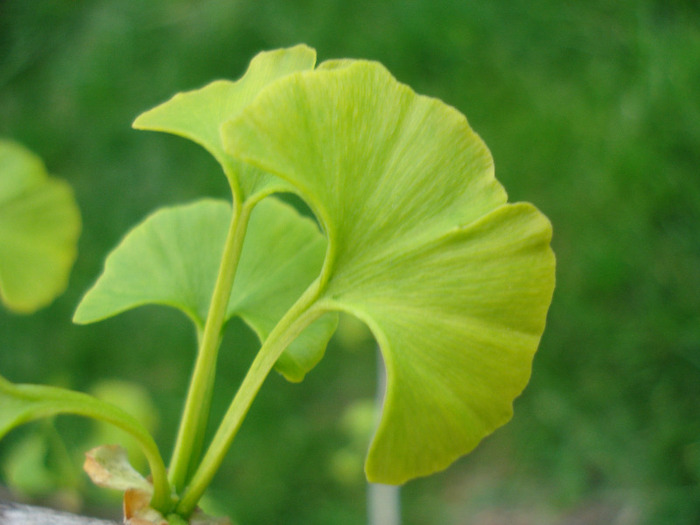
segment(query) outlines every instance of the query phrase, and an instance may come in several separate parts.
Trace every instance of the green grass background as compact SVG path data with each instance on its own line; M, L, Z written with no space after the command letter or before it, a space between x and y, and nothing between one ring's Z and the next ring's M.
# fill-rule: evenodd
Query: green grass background
M553 221L558 283L545 335L535 361L532 382L516 403L513 421L444 473L408 484L402 491L406 525L514 523L562 524L608 511L598 523L690 525L700 523L700 11L695 0L639 0L564 2L551 0L275 1L5 0L0 2L0 135L21 142L44 158L50 170L74 186L85 225L69 290L48 309L27 318L0 312L0 371L12 381L60 384L87 391L103 376L144 384L159 410L158 441L169 451L194 352L194 335L179 313L148 307L93 326L73 327L69 318L82 293L98 275L104 257L126 231L156 207L206 196L227 196L226 182L207 153L179 138L130 130L135 116L179 91L196 88L216 78L237 78L257 51L305 42L317 49L320 58L351 57L377 59L418 92L438 97L463 111L494 153L497 176L514 200L533 201ZM289 385L277 376L269 378L210 493L210 506L231 514L240 524L356 524L365 521L364 485L342 416L356 401L374 396L375 360L372 343L351 327L335 341L321 365L300 385ZM253 353L253 335L234 324L224 340L214 412L222 413ZM86 423L59 421L70 456L79 448ZM19 431L0 447L0 465L24 436ZM105 505L85 488L87 509Z

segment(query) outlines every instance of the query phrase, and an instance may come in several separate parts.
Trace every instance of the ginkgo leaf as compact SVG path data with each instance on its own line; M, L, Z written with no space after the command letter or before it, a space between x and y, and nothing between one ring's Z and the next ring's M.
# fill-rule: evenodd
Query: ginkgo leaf
M103 271L95 284L88 290L76 309L73 320L80 325L95 322L145 304L160 304L178 308L191 318L200 331L203 327L231 215L231 207L225 201L202 200L191 204L161 209L153 213L127 233L120 243L107 257Z
M227 202L207 199L190 204L159 210L135 227L108 256L103 273L83 298L76 311L74 321L82 324L97 321L145 304L162 304L180 309L192 319L199 331L203 329L231 216L231 206ZM252 213L226 317L240 316L264 340L277 322L320 271L326 246L325 240L312 220L303 217L290 206L274 198L268 198L258 204ZM278 362L277 369L289 379L297 381L321 359L326 345L336 326L335 315L327 315L316 321L288 349Z
M511 417L512 403L529 379L532 358L542 334L554 284L554 258L550 248L551 226L545 217L529 204L506 204L506 193L494 177L491 154L460 113L436 99L420 96L394 79L381 65L363 61L341 61L314 71L293 74L267 87L238 117L221 127L225 149L233 156L280 177L293 184L317 216L329 239L317 308L349 311L367 323L379 344L387 367L387 389L382 417L367 458L366 470L369 480L396 484L443 469Z
M81 230L80 215L71 189L66 182L49 176L41 160L21 145L6 141L0 141L0 299L10 309L19 313L30 313L47 305L65 290L70 272L77 253L77 241Z
M251 62L245 74L237 81L217 80L200 89L178 94L166 102L140 115L134 122L134 127L140 129L167 132L187 138L201 145L214 156L221 165L235 194L241 193L243 200L255 195L259 196L288 189L287 185L281 180L235 160L223 150L219 132L220 125L234 117L255 98L261 89L277 79L294 72L313 68L316 58L316 52L303 44L289 48L259 53Z

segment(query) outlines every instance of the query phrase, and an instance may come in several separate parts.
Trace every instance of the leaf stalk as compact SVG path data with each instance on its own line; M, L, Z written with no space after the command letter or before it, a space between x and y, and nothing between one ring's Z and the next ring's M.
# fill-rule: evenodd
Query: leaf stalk
M234 198L233 211L216 282L203 332L199 338L199 348L169 469L170 482L177 493L181 492L187 483L189 474L199 458L202 450L215 378L216 365L222 330L226 317L226 313L249 219L253 206L248 203L240 204L238 199Z
M207 451L185 490L176 508L177 513L183 516L189 516L195 508L197 503L217 472L260 388L279 357L286 348L303 330L324 313L322 309L313 307L320 291L319 281L315 280L276 325L265 341L251 365L228 409Z
M130 415L117 407L84 393L53 387L37 385L13 385L0 376L0 392L12 397L36 403L39 407L17 421L14 426L41 418L64 414L81 416L105 422L114 425L136 439L149 464L154 492L151 501L151 506L165 514L173 508L173 502L164 463L154 439L142 425ZM0 439L2 433L0 428Z

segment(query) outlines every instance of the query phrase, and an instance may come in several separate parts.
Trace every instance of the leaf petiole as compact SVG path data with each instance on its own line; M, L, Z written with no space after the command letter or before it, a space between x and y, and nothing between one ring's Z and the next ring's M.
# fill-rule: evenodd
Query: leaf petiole
M199 349L169 469L169 479L176 492L181 492L188 480L188 476L192 466L196 464L202 449L208 418L222 328L226 318L226 312L251 212L253 207L251 203L239 204L239 199L234 197L234 203L231 221L204 329L199 338Z
M257 354L230 405L205 455L184 491L175 511L182 516L189 516L195 508L199 500L217 472L241 425L253 401L269 373L284 350L302 331L326 311L315 307L320 293L320 283L316 279L282 318L267 338Z

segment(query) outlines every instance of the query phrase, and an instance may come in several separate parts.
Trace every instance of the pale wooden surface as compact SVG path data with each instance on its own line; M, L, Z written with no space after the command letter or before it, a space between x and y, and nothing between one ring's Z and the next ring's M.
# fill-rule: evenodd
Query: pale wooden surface
M119 522L86 517L39 507L21 504L0 500L0 525L119 525Z

